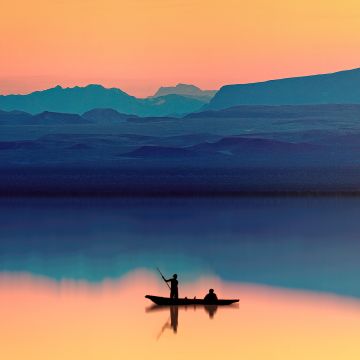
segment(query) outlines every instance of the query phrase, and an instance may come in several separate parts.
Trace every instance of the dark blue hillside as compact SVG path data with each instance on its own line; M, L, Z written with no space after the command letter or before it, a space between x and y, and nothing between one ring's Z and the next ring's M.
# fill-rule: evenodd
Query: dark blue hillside
M307 143L294 143L258 138L250 138L238 136L224 138L214 143L207 142L193 146L192 150L204 152L221 152L231 154L233 155L247 153L250 155L256 155L257 152L266 153L270 155L277 153L299 152L297 153L320 150L320 146Z
M181 148L177 148L158 146L143 146L131 152L123 154L120 156L135 158L153 158L164 159L173 158L177 159L180 158L192 157L197 155L196 153L190 150Z

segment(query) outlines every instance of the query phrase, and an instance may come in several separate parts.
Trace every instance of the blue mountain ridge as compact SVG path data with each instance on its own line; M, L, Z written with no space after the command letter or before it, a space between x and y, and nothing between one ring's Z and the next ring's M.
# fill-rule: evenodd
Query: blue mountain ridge
M355 69L326 74L298 77L288 78L255 83L228 85L222 87L208 104L202 109L211 110L223 109L238 105L292 105L315 104L360 104L360 68Z
M173 115L178 116L199 110L206 102L201 100L190 97L173 94L154 98L146 98L142 99L131 96L119 89L115 88L108 89L100 85L89 85L84 87L63 88L59 86L43 91L38 91L25 95L0 95L0 109L8 111L15 110L19 110L34 114L46 111L67 113L82 114L95 108L106 108L116 110L121 113L130 114L140 116L160 116Z

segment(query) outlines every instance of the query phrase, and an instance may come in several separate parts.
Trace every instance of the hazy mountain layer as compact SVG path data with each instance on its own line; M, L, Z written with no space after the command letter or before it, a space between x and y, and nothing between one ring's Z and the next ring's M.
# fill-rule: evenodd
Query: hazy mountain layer
M217 91L215 90L202 90L199 88L193 85L186 84L182 84L180 83L175 86L171 87L160 87L156 93L155 92L154 97L164 96L172 94L174 94L192 97L201 100L208 102L213 98Z

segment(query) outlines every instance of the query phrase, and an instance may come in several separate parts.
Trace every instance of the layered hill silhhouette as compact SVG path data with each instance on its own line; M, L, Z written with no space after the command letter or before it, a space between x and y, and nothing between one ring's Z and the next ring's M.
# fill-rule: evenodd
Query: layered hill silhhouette
M240 106L224 110L206 111L181 118L167 117L140 118L123 114L111 109L94 109L82 115L45 112L35 115L15 111L9 112L0 112L0 164L2 170L0 176L0 194L80 194L84 195L129 194L213 194L267 192L355 192L359 190L360 176L360 105L330 105L260 106Z

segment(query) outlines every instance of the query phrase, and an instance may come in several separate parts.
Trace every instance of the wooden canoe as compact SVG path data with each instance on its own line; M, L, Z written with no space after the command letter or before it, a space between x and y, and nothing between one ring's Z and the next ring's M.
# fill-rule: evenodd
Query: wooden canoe
M239 302L239 299L218 299L218 300L214 302L210 302L203 300L205 299L200 299L180 298L176 299L164 297L155 296L151 295L146 295L145 297L153 302L158 305L163 305L167 306L174 305L229 305L234 303Z

